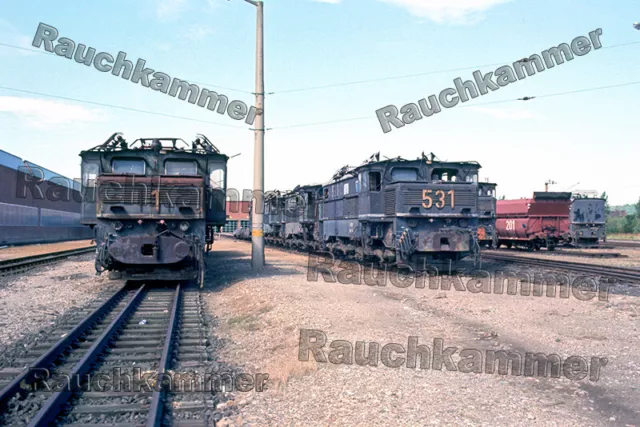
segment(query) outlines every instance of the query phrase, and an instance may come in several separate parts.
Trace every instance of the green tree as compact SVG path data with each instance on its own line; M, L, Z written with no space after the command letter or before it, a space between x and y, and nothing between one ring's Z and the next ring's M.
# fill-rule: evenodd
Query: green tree
M636 215L627 215L625 218L625 222L623 228L623 232L626 233L634 233L637 227L636 226Z
M604 199L605 203L605 216L607 217L610 215L611 211L610 204L609 206L608 200L608 196L605 190L600 196L601 199Z
M625 222L625 218L623 217L608 217L606 220L606 232L610 234L622 233L623 231L623 227Z
M637 219L640 215L640 198L639 196L638 200L634 206L635 208L635 213Z

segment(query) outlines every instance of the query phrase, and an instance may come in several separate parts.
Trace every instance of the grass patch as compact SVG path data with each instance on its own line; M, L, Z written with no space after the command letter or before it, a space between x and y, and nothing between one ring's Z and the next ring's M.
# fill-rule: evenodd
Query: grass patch
M228 320L228 325L231 327L237 327L241 329L253 331L258 329L255 323L256 317L251 314L242 315L233 317Z
M615 233L613 234L609 234L607 235L607 239L616 240L636 240L640 241L640 234L622 233Z

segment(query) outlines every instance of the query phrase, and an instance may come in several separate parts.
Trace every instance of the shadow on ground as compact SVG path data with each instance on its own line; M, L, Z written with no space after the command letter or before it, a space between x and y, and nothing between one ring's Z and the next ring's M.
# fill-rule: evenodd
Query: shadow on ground
M207 268L204 289L217 292L244 280L252 278L261 278L277 276L298 275L303 274L291 264L277 262L273 263L269 263L259 272L254 271L251 266L250 248L248 252L232 250L227 250L213 251L209 253L206 259Z

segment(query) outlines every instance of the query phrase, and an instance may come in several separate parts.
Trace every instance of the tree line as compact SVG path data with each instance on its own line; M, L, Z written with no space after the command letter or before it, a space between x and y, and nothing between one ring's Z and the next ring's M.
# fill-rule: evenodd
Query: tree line
M629 206L622 207L627 213L627 215L623 217L612 217L611 214L612 208L609 206L607 193L604 191L600 197L605 200L606 224L606 230L607 234L624 233L640 233L640 197L638 200L632 207L632 209L628 209Z

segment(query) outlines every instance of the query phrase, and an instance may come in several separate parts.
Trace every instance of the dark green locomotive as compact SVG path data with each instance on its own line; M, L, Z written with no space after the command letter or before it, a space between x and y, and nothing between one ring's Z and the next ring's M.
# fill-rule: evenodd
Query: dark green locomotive
M197 280L202 286L205 271L204 254L210 249L214 236L214 227L224 226L226 215L225 197L226 191L226 165L228 157L220 152L205 136L200 135L190 144L178 138L141 138L128 145L120 133L115 133L104 143L89 150L81 152L83 184L85 195L82 207L82 222L95 227L97 248L95 265L98 272L109 271L118 272L126 279L165 280Z

